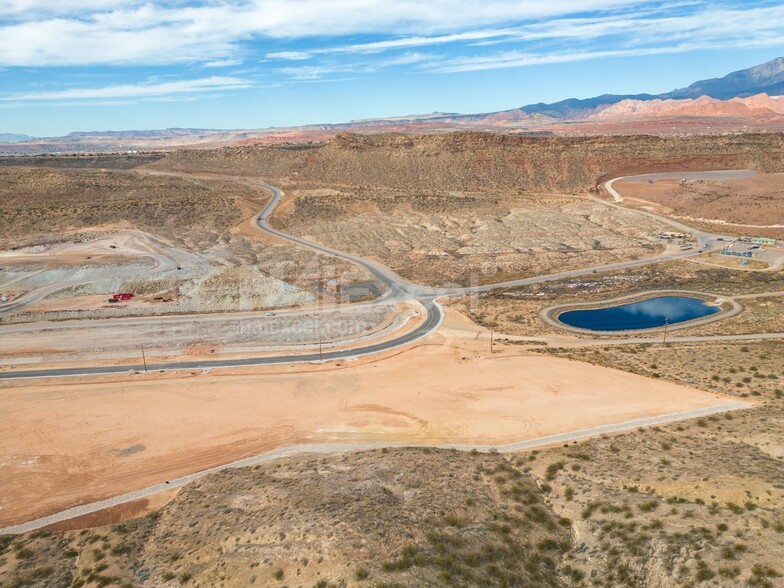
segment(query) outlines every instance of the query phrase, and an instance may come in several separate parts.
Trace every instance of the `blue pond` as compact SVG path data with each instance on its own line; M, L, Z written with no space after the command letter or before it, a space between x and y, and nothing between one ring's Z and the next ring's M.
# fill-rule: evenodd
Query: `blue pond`
M644 329L679 323L714 314L720 311L719 307L707 305L703 300L689 297L663 296L623 305L597 309L568 311L560 314L557 319L568 326L599 331L615 331Z

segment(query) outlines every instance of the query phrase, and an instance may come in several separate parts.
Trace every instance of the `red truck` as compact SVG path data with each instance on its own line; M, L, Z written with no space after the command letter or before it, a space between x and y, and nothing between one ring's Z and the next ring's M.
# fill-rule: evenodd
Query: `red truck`
M134 293L118 293L113 295L113 298L117 300L121 300L126 301L131 299L134 297Z

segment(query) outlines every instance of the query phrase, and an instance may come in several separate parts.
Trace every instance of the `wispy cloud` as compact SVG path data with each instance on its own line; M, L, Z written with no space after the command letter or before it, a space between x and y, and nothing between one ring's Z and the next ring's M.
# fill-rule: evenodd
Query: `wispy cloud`
M439 57L435 55L413 52L408 52L381 59L360 61L361 62L338 62L334 61L316 65L299 65L276 68L274 72L296 81L321 79L325 76L338 73L342 74L351 73L359 74L376 72L391 68L431 62Z
M281 52L275 52L266 54L266 58L271 60L294 61L306 60L312 58L315 53L314 52L294 51L283 51ZM318 53L324 53L325 49L317 52Z
M717 48L784 47L784 3L771 1L724 0L720 3L699 1L633 0L330 0L57 0L0 0L0 71L24 67L70 68L65 72L107 70L125 73L125 68L181 66L180 77L199 75L192 72L226 68L225 75L163 82L149 79L145 82L83 88L51 88L43 75L32 85L17 86L18 91L0 94L0 103L86 101L195 99L253 87L258 91L291 83L353 79L388 70L426 74L450 74L582 61L674 53Z
M452 73L511 68L612 58L679 53L695 50L784 46L784 6L771 5L747 8L710 7L699 3L685 2L600 16L564 18L495 29L487 29L443 35L405 37L365 43L330 46L312 49L306 53L270 53L268 59L334 61L336 55L346 55L341 71L351 71L351 56L385 53L408 48L458 43L463 49L451 52L451 57L436 55L411 61L418 71L433 73ZM310 65L281 68L277 71L297 77L303 72L310 72L310 76L326 75L334 66ZM370 67L364 57L353 70L377 71L393 64L388 58L376 57L376 67ZM499 50L493 46L505 46L514 48ZM677 11L688 8L695 9L682 13ZM516 47L531 47L527 51Z
M227 0L216 2L205 0L192 4L173 0L138 2L131 0L116 2L105 0L11 0L10 4L0 4L0 65L32 66L118 64L161 64L230 59L244 42L261 39L334 38L345 35L368 34L405 36L463 33L467 30L533 19L551 18L593 10L603 11L638 4L639 0L434 0L426 2L418 0L330 0Z
M404 49L468 41L473 41L502 38L507 38L518 33L519 29L497 29L466 32L446 35L406 37L365 43L342 45L311 50L310 52L273 52L266 55L267 59L292 60L300 60L309 59L317 55L342 54L370 54L383 52L396 49Z
M14 101L18 102L27 101L100 100L136 98L162 98L166 96L230 90L237 90L247 88L253 84L249 81L241 78L215 76L207 78L158 83L128 84L107 86L95 88L80 88L52 91L5 94L0 97L3 101Z
M431 64L430 71L440 73L450 73L524 67L528 66L585 61L595 59L673 53L683 51L678 47L663 47L657 48L636 49L607 51L593 51L562 53L542 55L512 51L476 57L458 58Z
M226 59L222 60L211 61L204 63L204 67L209 68L215 68L232 67L240 65L243 63L243 59Z

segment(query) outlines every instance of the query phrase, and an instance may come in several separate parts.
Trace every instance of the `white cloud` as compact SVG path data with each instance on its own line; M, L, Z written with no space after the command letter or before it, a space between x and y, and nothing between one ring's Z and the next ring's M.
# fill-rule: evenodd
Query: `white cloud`
M620 17L615 19L569 19L536 24L522 28L509 39L528 41L541 41L547 39L586 41L601 38L612 38L612 42L604 44L613 48L605 49L539 52L505 51L457 57L430 63L425 69L430 72L447 73L513 68L607 58L651 55L713 49L784 46L784 37L780 33L784 28L784 5L750 10L709 10L687 15L657 18Z
M376 70L375 68L366 64L327 64L323 65L312 65L280 68L275 71L286 77L296 81L307 81L318 80L328 75L338 73L369 73Z
M241 65L244 61L240 59L227 59L223 60L210 61L204 64L204 67L209 68L214 68L231 67Z
M576 52L549 54L545 55L513 51L481 56L452 59L433 64L430 71L441 73L451 73L524 67L529 66L573 62L604 58L636 56L679 52L684 50L678 47L658 48Z
M654 16L662 9L639 11L627 14L549 20L512 27L470 31L445 35L405 37L367 43L346 45L316 49L304 54L302 59L322 54L349 54L376 53L389 50L462 42L477 46L514 42L590 40L616 36L623 37L625 42L637 44L657 42L663 46L678 39L687 38L691 40L715 40L722 39L726 42L741 44L766 35L778 35L784 45L784 36L779 34L784 28L784 6L744 9L706 9L693 14L674 16ZM698 3L680 3L670 7L690 6Z
M18 17L32 14L36 15L67 14L78 10L83 11L110 10L118 7L144 3L138 0L21 0L4 0L0 5L0 16L13 16Z
M25 102L34 101L91 100L101 100L131 98L160 98L173 95L244 89L253 85L250 81L241 78L212 76L208 78L157 83L129 84L107 86L96 88L78 88L54 91L34 92L6 94L1 99L5 101Z
M451 43L463 41L473 41L509 37L517 33L519 29L499 29L497 30L484 30L435 36L417 37L406 37L366 43L346 45L316 49L306 52L293 51L269 53L265 56L269 59L286 60L306 60L318 55L339 54L370 54L393 50Z
M370 61L339 63L335 62L322 64L293 66L279 68L274 71L295 81L308 81L319 80L325 76L337 73L370 73L389 68L429 62L438 58L433 55L414 52L409 52L384 59Z
M0 66L158 65L196 62L210 68L230 67L254 58L293 62L311 60L306 66L277 68L269 72L301 81L340 72L366 73L397 65L438 73L514 67L571 60L671 52L718 45L724 48L784 45L784 5L729 0L725 3L695 2L655 2L640 0L355 0L127 0L0 0ZM449 58L399 52L447 44L460 45L460 54L470 50L476 55ZM267 52L263 46L270 39L287 39L286 50ZM362 43L345 43L346 35L374 35L382 40ZM494 45L508 49L492 53Z
M265 57L271 60L295 61L306 60L313 57L313 53L297 51L285 51L283 52L279 52L267 53ZM319 53L323 53L325 51L319 51Z
M7 18L0 26L0 65L26 66L121 64L159 64L228 59L242 42L255 38L291 38L361 34L414 35L453 32L534 18L546 18L590 10L605 10L638 3L638 0L431 0L424 2L420 0L330 0L226 0L222 2L202 2L193 6L177 3L123 1L118 3L101 0L30 0L12 0L11 5L0 10Z

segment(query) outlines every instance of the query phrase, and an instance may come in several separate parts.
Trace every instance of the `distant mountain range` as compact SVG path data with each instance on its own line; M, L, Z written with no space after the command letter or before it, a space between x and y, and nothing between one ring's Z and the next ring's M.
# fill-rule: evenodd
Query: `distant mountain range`
M35 138L28 135L9 133L0 133L0 143L14 143L32 140Z
M574 119L584 118L608 106L627 100L647 101L654 100L677 100L697 98L703 96L720 100L726 100L734 98L744 98L760 94L767 94L771 96L784 94L784 57L779 57L764 64L731 73L723 77L698 81L685 88L658 95L643 94L629 95L617 95L607 94L587 99L569 99L549 104L540 103L521 107L528 114L540 114L557 119Z
M766 63L731 73L723 77L698 81L687 87L660 94L603 95L586 99L569 99L549 104L539 103L499 112L468 114L438 112L429 114L358 120L333 124L317 124L286 128L243 130L176 129L127 131L74 132L64 137L37 139L23 135L0 133L0 155L17 154L120 151L129 150L160 150L328 140L344 130L363 133L385 132L428 133L467 130L538 134L674 134L755 131L784 132L784 57L779 57Z

